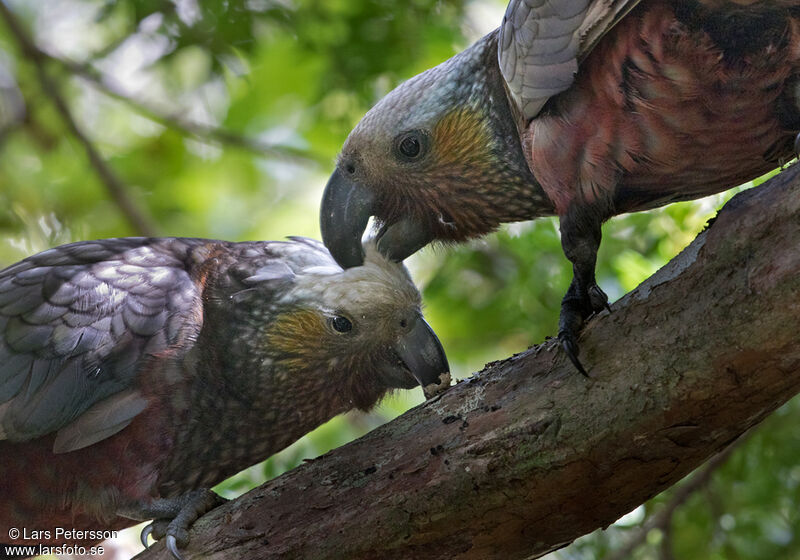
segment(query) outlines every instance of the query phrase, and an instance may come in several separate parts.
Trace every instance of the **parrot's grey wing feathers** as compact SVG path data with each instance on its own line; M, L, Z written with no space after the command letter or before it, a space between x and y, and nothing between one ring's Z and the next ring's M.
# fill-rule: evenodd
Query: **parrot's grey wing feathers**
M569 88L578 70L578 63L585 58L598 41L640 0L510 0L499 31L498 48L499 66L511 94L525 119L532 119L537 115L549 98Z
M199 288L188 272L188 251L202 240L151 240L130 238L84 242L67 245L32 256L0 272L0 440L25 441L72 426L57 438L59 447L68 450L97 441L124 427L143 407L141 397L127 394L137 373L149 355L163 351L183 337L199 330L201 318ZM92 406L95 413L83 417Z

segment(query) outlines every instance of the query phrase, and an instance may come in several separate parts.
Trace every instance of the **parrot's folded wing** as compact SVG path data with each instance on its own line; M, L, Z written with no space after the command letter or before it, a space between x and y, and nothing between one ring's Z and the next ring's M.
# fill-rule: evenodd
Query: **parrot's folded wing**
M591 51L600 39L641 0L511 0L509 4L499 31L498 54L499 66L513 98L526 119L532 119L537 115L549 98L569 88L578 70L578 65Z
M71 431L59 434L56 446L74 450L76 442L98 441L127 425L145 406L143 400L127 393L147 358L199 332L202 320L200 289L187 270L186 255L188 248L200 240L168 241L137 239L111 239L66 245L28 258L0 272L0 440L25 441L72 426ZM121 401L107 401L104 408L99 404L116 394L128 395ZM94 405L99 406L90 418L80 419Z

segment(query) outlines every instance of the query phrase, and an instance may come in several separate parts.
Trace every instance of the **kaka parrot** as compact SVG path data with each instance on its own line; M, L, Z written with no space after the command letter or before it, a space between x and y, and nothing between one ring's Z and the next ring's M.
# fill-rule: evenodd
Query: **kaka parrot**
M560 344L580 372L585 373L578 356L577 333L589 315L608 307L607 297L595 281L595 266L603 222L616 215L709 195L746 182L785 163L795 155L800 127L800 4L794 0L511 0L500 27L451 59L401 84L373 107L347 137L324 193L320 215L323 241L339 264L346 268L362 263L361 237L371 216L377 220L379 251L401 260L432 241L458 242L490 232L502 223L558 215L563 251L573 266L573 279L561 305L559 333Z
M383 257L368 245L363 266L342 270L320 242L299 237L283 242L233 242L176 238L122 238L74 243L47 250L0 271L0 532L4 541L10 527L42 532L27 543L65 544L52 533L56 527L87 531L117 530L148 519L156 519L142 534L167 537L167 546L177 558L193 521L222 500L207 488L275 453L334 416L352 409L370 410L390 389L422 386L432 390L449 384L448 362L437 338L420 313L420 296L404 267Z

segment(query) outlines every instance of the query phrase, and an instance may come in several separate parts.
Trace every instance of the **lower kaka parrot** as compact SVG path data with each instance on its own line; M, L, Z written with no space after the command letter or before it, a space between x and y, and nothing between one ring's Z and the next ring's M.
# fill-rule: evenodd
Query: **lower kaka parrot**
M390 389L449 385L448 363L439 341L420 313L420 296L404 267L381 256L373 246L368 246L363 266L342 270L321 243L300 237L283 242L233 242L176 238L125 238L73 243L42 252L0 271L0 533L4 541L10 528L25 529L32 538L14 540L15 544L65 544L54 532L55 527L86 531L115 530L155 518L142 535L167 536L167 546L177 558L193 521L222 500L207 488L279 451L331 417L352 409L370 410ZM93 542L91 535L76 544Z
M585 319L608 306L607 297L595 281L595 266L603 222L616 215L709 195L753 179L785 163L795 155L800 124L800 4L794 0L511 0L501 26L456 56L398 86L372 108L348 136L322 198L321 223L323 240L342 267L362 263L361 237L371 215L376 218L380 251L401 260L432 241L461 241L490 232L500 224L551 215L559 216L563 251L573 266L573 280L562 302L558 334L564 351L583 374L576 337Z

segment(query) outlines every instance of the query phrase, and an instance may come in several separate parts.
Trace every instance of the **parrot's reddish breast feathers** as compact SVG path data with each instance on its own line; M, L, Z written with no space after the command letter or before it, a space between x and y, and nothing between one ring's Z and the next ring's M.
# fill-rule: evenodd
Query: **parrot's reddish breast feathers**
M796 18L772 23L774 28L757 31L774 36L774 42L731 56L702 29L690 27L677 19L673 2L655 0L642 5L619 24L584 61L573 89L554 99L550 111L533 120L524 139L533 171L561 215L574 202L612 204L612 214L654 207L676 200L691 199L721 191L773 170L784 158L791 158L792 136L774 108L782 103L796 103L789 80L800 71L800 25Z

